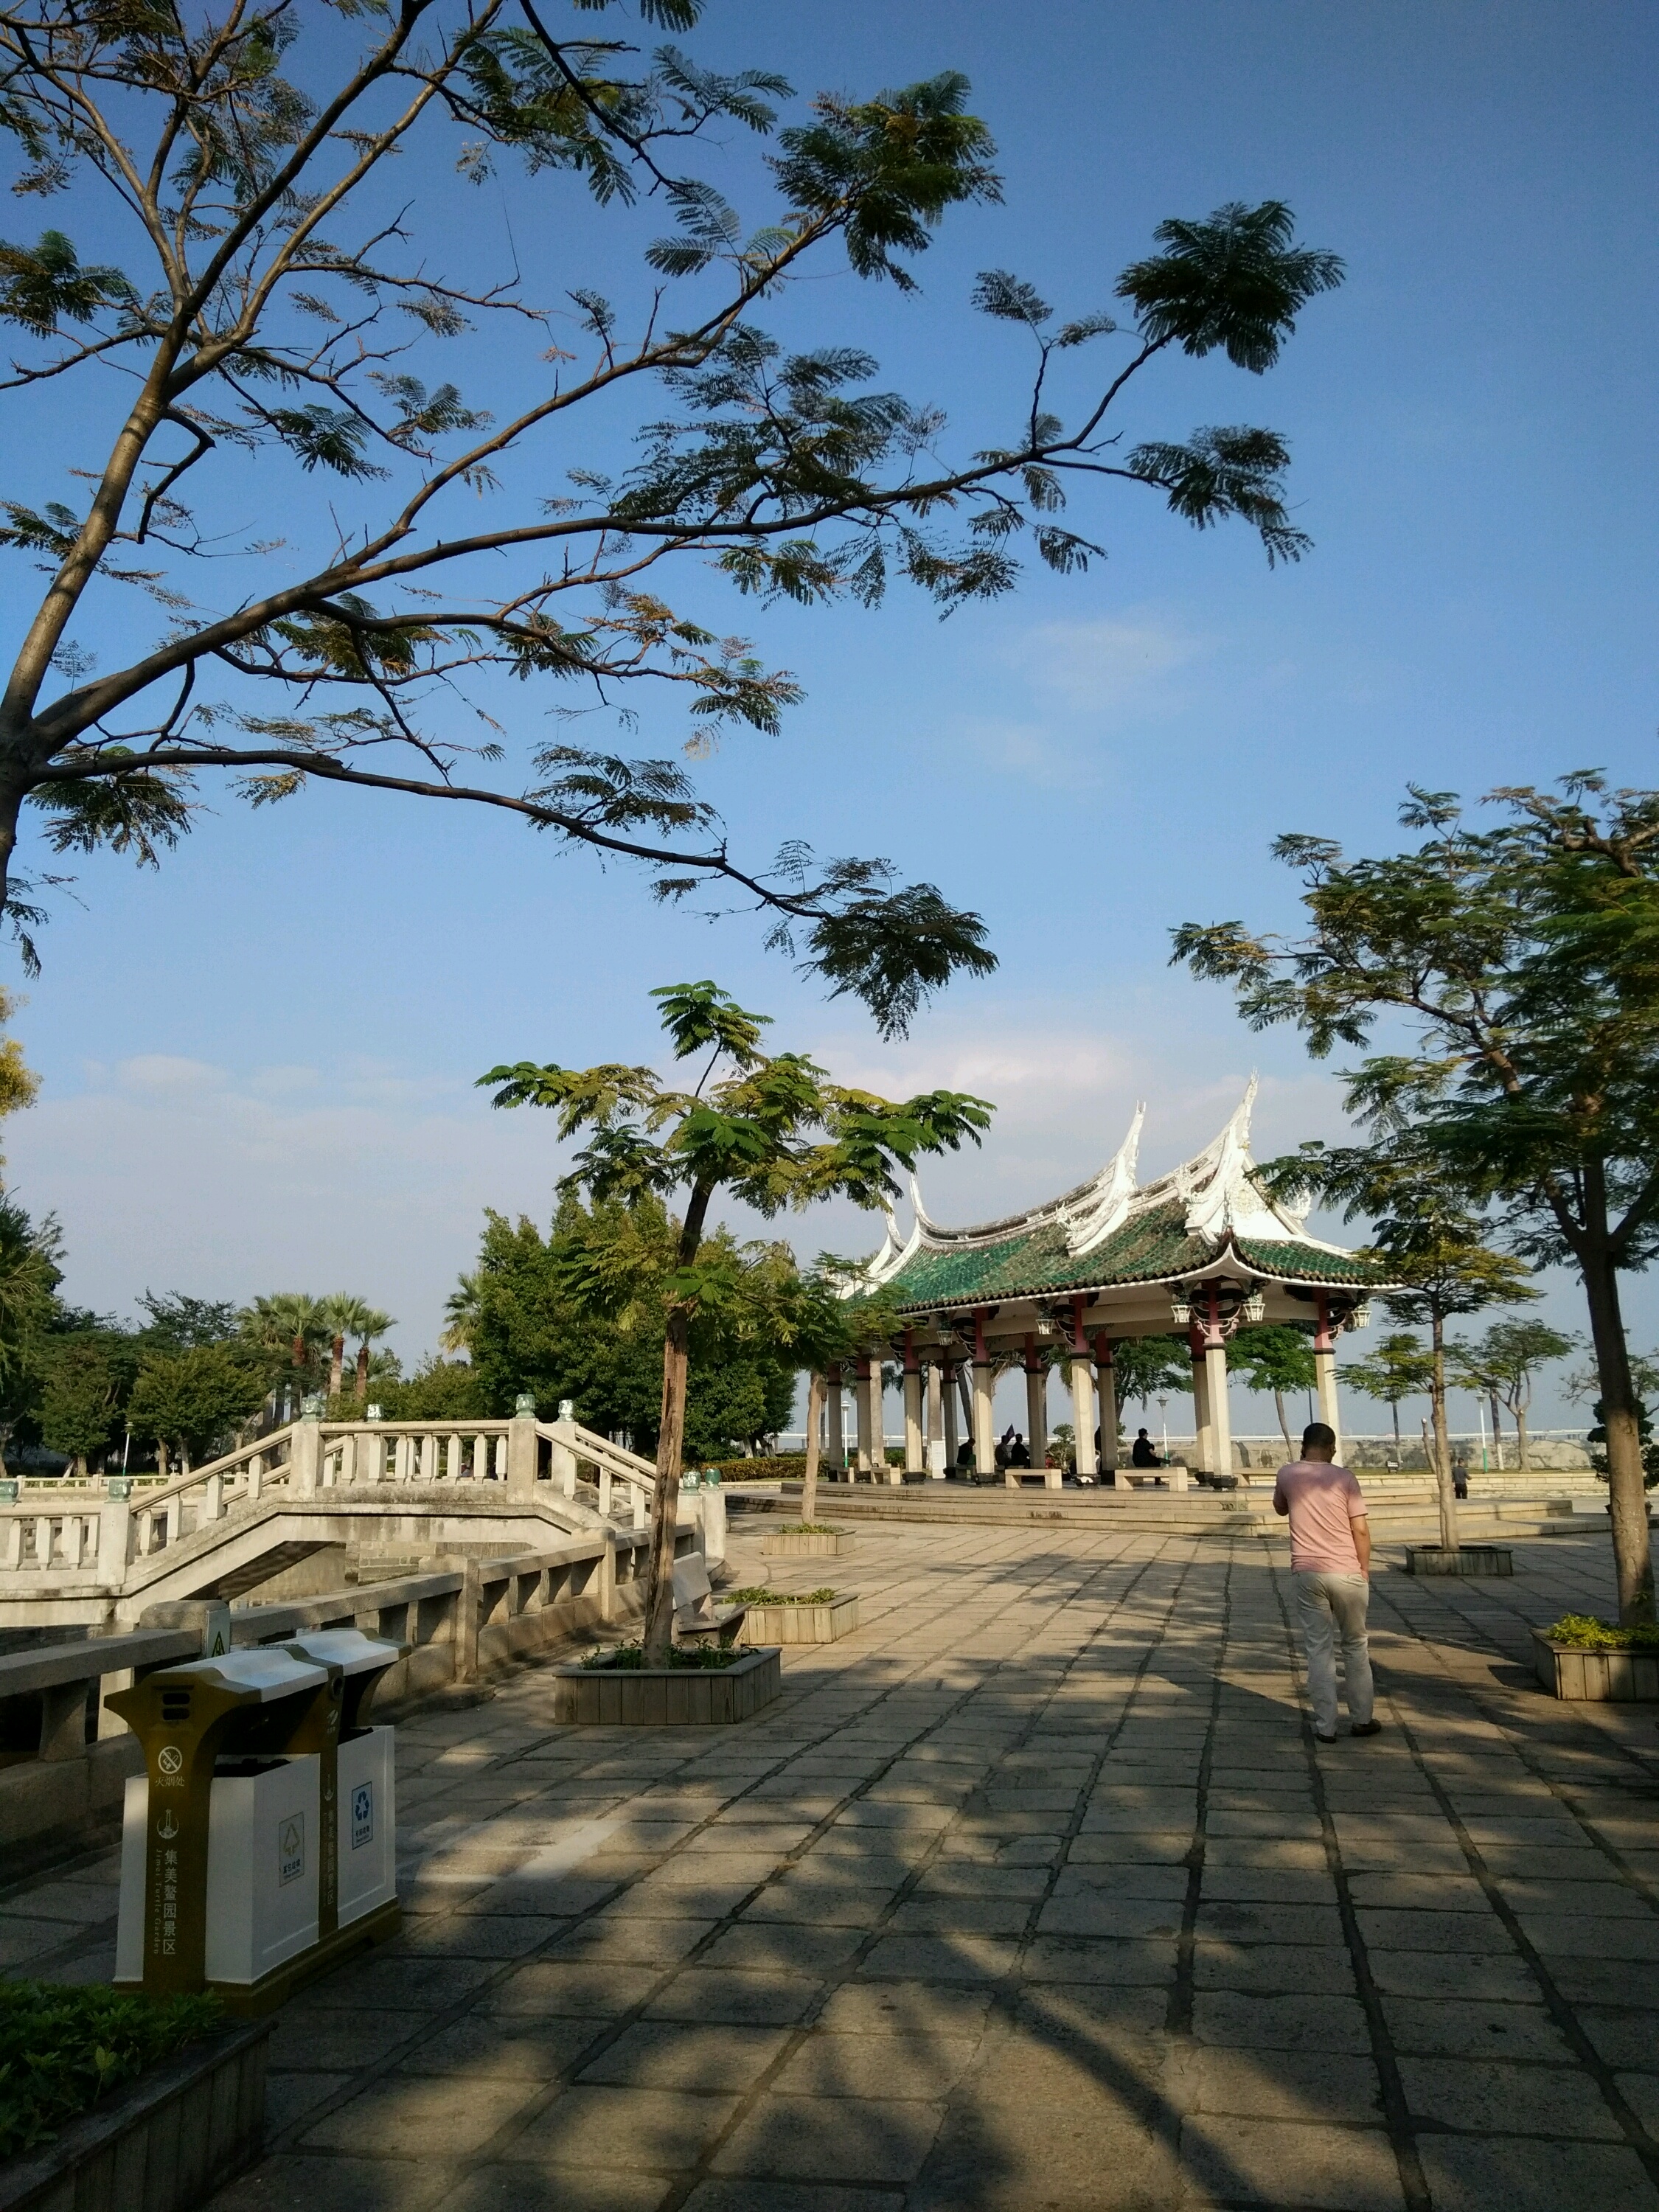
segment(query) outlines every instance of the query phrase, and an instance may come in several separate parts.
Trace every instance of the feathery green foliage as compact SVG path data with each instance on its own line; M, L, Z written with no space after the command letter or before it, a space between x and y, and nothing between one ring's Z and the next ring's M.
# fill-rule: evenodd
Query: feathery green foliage
M1139 406L1146 365L1168 349L1262 374L1341 264L1301 242L1281 201L1167 222L1117 282L1125 326L1095 307L1060 319L1017 274L987 271L973 299L1021 356L1000 440L955 452L939 410L888 388L857 333L856 290L817 287L812 327L790 349L766 325L788 286L837 268L908 295L941 223L1000 200L991 131L952 68L866 97L824 94L803 106L775 71L714 69L676 42L699 30L701 0L411 0L401 8L170 7L0 0L0 123L22 157L17 191L65 199L64 227L0 249L0 314L19 335L18 388L118 368L137 396L118 438L73 447L74 501L0 500L0 539L50 579L17 612L21 641L0 710L0 894L25 935L40 915L5 870L21 800L40 808L53 850L112 848L149 865L202 818L197 778L224 779L257 809L330 783L494 809L573 847L636 863L664 899L708 890L766 917L770 942L899 1034L933 991L994 966L981 918L878 856L820 855L792 839L771 864L742 860L680 760L504 738L488 679L518 677L553 705L575 687L620 708L641 693L684 705L692 759L724 732L776 732L801 689L753 647L679 612L666 580L713 566L758 602L874 604L902 580L950 611L1013 589L1024 546L1060 574L1083 571L1102 548L1066 517L1068 495L1159 495L1193 527L1241 520L1277 562L1307 547L1287 515L1285 439L1255 425L1200 428L1182 441ZM509 185L536 225L589 237L565 219L573 191L609 213L562 298L535 299L514 274L441 276L421 193L386 220L391 165ZM198 488L253 461L288 538L226 540L200 516ZM134 586L161 603L165 625L136 655L100 671L71 632ZM612 476L559 460L619 422L635 436L633 463ZM483 328L493 392L469 392L444 371L443 349ZM74 239L116 218L129 266L83 263ZM201 563L235 553L246 581L228 604ZM732 139L766 141L758 190ZM650 201L669 228L637 235L628 210ZM644 53L621 29L629 15L665 38ZM458 695L481 717L471 742L452 710Z

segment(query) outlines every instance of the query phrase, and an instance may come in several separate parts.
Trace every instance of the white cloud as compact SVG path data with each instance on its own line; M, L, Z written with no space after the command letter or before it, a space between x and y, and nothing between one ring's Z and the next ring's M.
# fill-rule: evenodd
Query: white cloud
M1178 678L1216 651L1216 642L1191 634L1174 617L1153 609L1133 610L1121 617L1042 623L1027 631L1010 655L1036 686L1070 706L1112 722L1177 714L1190 702L1194 687Z
M350 1288L400 1318L395 1348L410 1360L436 1341L445 1296L473 1259L485 1206L548 1218L558 1160L546 1116L495 1115L464 1079L396 1072L272 1067L238 1073L170 1055L140 1055L119 1064L114 1085L53 1091L7 1127L9 1182L32 1212L58 1213L68 1243L67 1295L97 1310L127 1314L145 1286L241 1299L277 1287Z
M1080 789L1096 787L1101 780L1098 766L1060 734L1031 722L969 718L958 726L957 733L987 766L1014 774L1026 785L1051 789Z
M208 1063L178 1056L157 1054L130 1057L118 1063L115 1079L122 1087L134 1091L175 1092L190 1090L216 1089L225 1079L224 1071Z

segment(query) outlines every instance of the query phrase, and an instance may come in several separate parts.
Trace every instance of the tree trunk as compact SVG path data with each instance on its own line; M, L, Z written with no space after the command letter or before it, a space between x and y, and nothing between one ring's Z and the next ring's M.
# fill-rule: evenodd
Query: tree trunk
M666 1667L672 1645L673 1604L672 1577L689 1352L690 1320L683 1307L677 1306L671 1311L665 1338L663 1384L651 1528L651 1540L643 1630L644 1662L647 1667Z
M10 867L15 855L21 802L25 793L21 787L14 787L9 783L0 789L0 912L9 894Z
M1275 1389L1273 1394L1279 1427L1288 1458L1292 1457L1293 1453L1288 1425L1283 1389Z
M343 1386L344 1349L344 1335L341 1334L334 1336L331 1346L329 1388L330 1400L337 1399Z
M653 1503L650 1554L644 1617L643 1657L647 1667L666 1667L672 1648L673 1606L672 1575L689 1359L690 1315L682 1304L671 1307L665 1339L663 1387ZM695 1186L679 1239L678 1258L681 1271L690 1270L696 1257L714 1186Z
M368 1391L370 1353L368 1342L365 1340L360 1345L356 1362L356 1395L359 1401L366 1400Z
M291 1363L296 1368L303 1367L306 1361L306 1346L303 1333L295 1333L291 1340Z
M164 1483L167 1478L168 1471L168 1458L166 1440L157 1438L157 1461L158 1474Z
M1437 1312L1431 1319L1432 1370L1431 1398L1434 1449L1438 1489L1442 1548L1451 1553L1459 1552L1456 1506L1446 1418L1443 1318Z
M1498 1472L1503 1470L1504 1460L1499 1411L1499 1400L1496 1387L1488 1390L1488 1400L1492 1427L1493 1446Z
M1616 1269L1598 1237L1595 1249L1580 1257L1580 1265L1588 1301L1607 1438L1612 1536L1621 1625L1628 1626L1654 1621L1655 1595L1639 1424L1620 1302Z
M1525 1411L1518 1407L1511 1409L1516 1424L1517 1437L1517 1463L1521 1471L1529 1471L1529 1451Z
M1396 1468L1398 1468L1402 1459L1403 1449L1401 1442L1400 1424L1399 1399L1395 1399L1390 1404L1395 1452Z
M821 1373L814 1372L810 1376L805 1459L802 1495L802 1520L810 1524L815 1518L820 1452L819 1441L819 1425L826 1395L825 1378Z

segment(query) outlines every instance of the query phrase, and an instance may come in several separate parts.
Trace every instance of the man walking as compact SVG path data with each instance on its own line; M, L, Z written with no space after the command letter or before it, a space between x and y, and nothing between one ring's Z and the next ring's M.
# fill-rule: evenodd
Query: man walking
M1279 1468L1273 1501L1274 1512L1290 1519L1294 1579L1316 1738L1324 1743L1336 1741L1338 1707L1334 1646L1337 1633L1341 1638L1346 1700L1353 1736L1378 1734L1381 1725L1373 1717L1373 1686L1366 1632L1370 1542L1366 1504L1352 1473L1334 1463L1336 1438L1329 1425L1313 1422L1304 1430L1301 1459Z

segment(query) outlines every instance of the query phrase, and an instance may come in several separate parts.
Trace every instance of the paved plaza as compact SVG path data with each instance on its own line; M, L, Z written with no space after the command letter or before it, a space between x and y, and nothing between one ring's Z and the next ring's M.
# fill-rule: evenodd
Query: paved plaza
M1659 1738L1654 1708L1563 1707L1530 1686L1526 1624L1612 1605L1605 1531L1519 1545L1514 1582L1415 1583L1382 1552L1371 1607L1382 1736L1316 1747L1302 1699L1284 1544L1129 1533L1103 1504L1099 1526L861 1528L850 1559L776 1563L779 1583L859 1589L863 1626L851 1639L785 1655L783 1698L757 1722L726 1730L561 1730L545 1674L527 1669L477 1709L420 1714L399 1731L406 1932L287 2008L274 2032L267 2156L215 2201L215 2212L1024 2212L1265 2204L1357 2212L1659 2212ZM111 1971L113 1859L0 1905L0 1958L12 1970L88 1979ZM758 1580L758 1544L737 1521L732 1566Z

